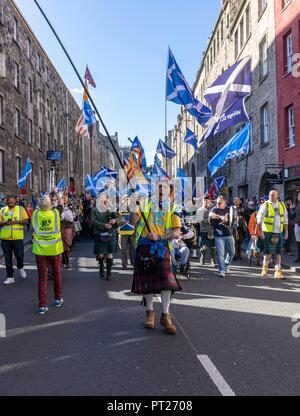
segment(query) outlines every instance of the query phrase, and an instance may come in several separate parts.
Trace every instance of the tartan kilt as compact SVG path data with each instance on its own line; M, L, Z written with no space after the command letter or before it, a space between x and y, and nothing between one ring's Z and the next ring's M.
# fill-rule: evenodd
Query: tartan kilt
M208 233L206 232L200 232L199 239L199 245L200 249L203 249L203 247L215 247L215 239L208 239Z
M278 255L282 253L282 246L283 248L282 239L282 235L280 234L273 234L279 236L279 241L277 245L272 244L271 241L272 233L266 233L265 231L264 235L265 237L263 240L263 251L264 255L269 255L273 254Z
M156 270L151 274L144 274L143 267L139 254L143 257L149 256L150 250L150 246L142 245L137 248L134 269L132 289L132 293L142 295L155 294L159 294L163 291L170 291L174 292L182 290L180 283L172 271L172 262L170 252L168 248L165 251L164 259L155 259Z

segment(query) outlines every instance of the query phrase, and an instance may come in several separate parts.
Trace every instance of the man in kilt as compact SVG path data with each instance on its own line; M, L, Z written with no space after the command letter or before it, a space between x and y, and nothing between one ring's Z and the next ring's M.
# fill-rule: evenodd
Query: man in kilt
M172 321L169 311L171 297L172 293L182 290L179 282L173 272L171 256L172 242L174 239L178 238L181 232L181 221L179 216L176 212L176 205L170 203L170 186L167 180L160 184L159 204L146 198L141 208L147 221L150 230L148 230L139 208L130 221L136 226L136 254L132 290L133 293L141 295L146 299L147 312L144 324L145 328L151 329L155 329L155 315L153 305L154 294L160 294L162 302L162 313L160 321L161 326L165 328L166 332L170 334L176 334L176 327Z
M257 225L262 234L264 258L263 267L261 275L265 278L268 274L268 270L269 264L273 255L276 255L275 266L275 278L283 279L284 278L281 265L281 255L283 247L282 238L283 230L285 234L284 238L288 241L288 213L284 204L278 200L279 196L277 191L274 190L269 193L269 200L262 205L257 216Z
M210 222L209 215L210 211L212 207L212 201L209 195L206 195L204 199L204 206L198 209L195 218L196 223L200 226L199 240L200 254L200 264L205 266L206 255L208 250L210 249L211 259L211 266L215 268L216 262L216 252L215 241L214 237L213 228Z

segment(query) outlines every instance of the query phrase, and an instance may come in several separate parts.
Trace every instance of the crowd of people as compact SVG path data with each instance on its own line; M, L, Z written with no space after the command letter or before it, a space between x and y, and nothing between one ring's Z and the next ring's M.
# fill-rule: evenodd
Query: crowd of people
M169 312L171 295L182 289L177 275L187 273L191 266L191 258L200 260L200 265L204 266L208 259L212 267L218 267L220 278L225 278L229 272L233 261L243 260L242 248L247 247L247 253L255 258L257 266L262 266L262 277L268 276L271 261L275 264L275 278L283 279L281 257L284 246L287 255L291 255L291 242L294 234L297 244L298 257L296 261L300 263L300 193L297 205L289 200L281 202L278 194L274 189L268 196L257 201L253 199L243 202L239 197L235 198L231 206L222 194L214 200L207 194L201 208L187 211L178 208L175 203L174 189L167 181L160 185L159 201L154 210L154 201L150 198L142 199L138 208L124 212L118 208L112 209L109 195L105 192L95 199L88 191L80 197L59 192L54 188L51 193L29 203L13 196L7 196L0 209L0 238L5 261L7 275L4 285L14 284L13 253L17 261L17 267L23 280L27 277L24 267L24 225L30 230L32 225L32 243L39 277L38 290L39 301L38 314L43 315L48 311L47 288L49 278L54 280L55 307L60 308L64 301L62 293L62 264L67 270L70 266L70 253L77 237L94 239L94 255L99 264L99 272L101 279L111 280L114 255L120 247L123 271L127 269L129 261L134 268L132 292L142 296L147 307L145 327L151 329L155 327L155 316L153 308L153 295L161 294L162 301L162 312L160 323L169 334L176 334L176 328Z

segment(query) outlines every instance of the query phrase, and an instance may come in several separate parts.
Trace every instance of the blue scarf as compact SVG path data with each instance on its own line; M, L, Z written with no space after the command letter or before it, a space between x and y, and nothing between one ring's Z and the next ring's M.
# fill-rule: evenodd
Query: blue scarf
M165 252L167 247L167 243L165 242L155 242L145 238L140 238L138 246L142 245L151 246L150 251L150 255L154 255L157 254L157 257L160 259L164 259Z

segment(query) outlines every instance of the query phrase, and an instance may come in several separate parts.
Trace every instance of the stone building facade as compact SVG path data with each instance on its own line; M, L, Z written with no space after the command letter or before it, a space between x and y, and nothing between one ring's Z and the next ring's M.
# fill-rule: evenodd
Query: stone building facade
M100 134L98 124L93 127L93 136L90 141L75 134L75 127L80 115L80 109L18 8L12 0L0 0L0 194L18 194L19 190L17 183L20 172L29 157L32 164L33 172L26 182L27 195L36 195L49 189L50 162L45 159L48 150L62 151L63 159L57 163L56 178L58 182L63 176L70 186L79 193L84 190L86 174L99 171L102 164L112 166L110 155L111 151L106 137Z
M205 103L204 94L206 89L226 70L236 62L248 56L251 57L252 82L253 92L246 102L246 107L252 123L251 151L248 156L230 161L211 178L207 170L207 164L211 159L242 126L237 126L226 130L204 144L200 150L199 155L195 154L186 162L185 158L174 163L181 164L189 176L195 175L205 177L207 187L216 176L226 176L226 191L231 199L235 194L245 198L264 195L272 186L268 180L279 176L277 113L275 33L275 24L274 1L256 0L224 0L215 26L203 56L200 68L193 88L196 96L200 101ZM183 149L187 146L182 142L187 127L195 131L200 139L205 130L182 110L175 128L175 136ZM279 185L278 189L282 194L283 187Z

